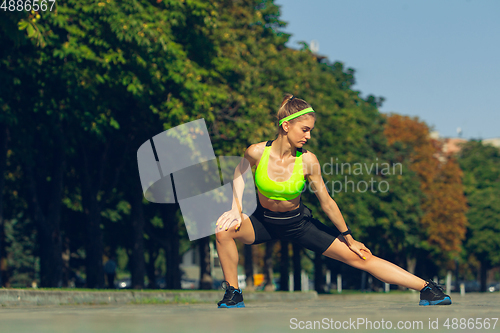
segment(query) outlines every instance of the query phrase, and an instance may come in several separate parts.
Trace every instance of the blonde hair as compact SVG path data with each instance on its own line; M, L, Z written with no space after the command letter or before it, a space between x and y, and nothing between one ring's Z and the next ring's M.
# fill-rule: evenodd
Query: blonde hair
M290 115L305 109L311 107L311 105L305 101L301 99L296 98L291 94L286 94L282 102L277 114L278 122L283 119ZM294 123L296 121L305 117L311 116L315 118L315 113L311 112L298 117L289 121L290 123ZM283 129L282 124L279 127L279 133L282 133Z

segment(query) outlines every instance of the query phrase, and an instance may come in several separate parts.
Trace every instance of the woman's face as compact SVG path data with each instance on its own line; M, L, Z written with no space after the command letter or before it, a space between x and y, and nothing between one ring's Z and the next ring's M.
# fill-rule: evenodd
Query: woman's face
M301 148L311 137L311 132L314 127L315 123L315 118L311 116L308 116L296 121L292 123L288 123L288 139L291 145L295 146L297 148Z

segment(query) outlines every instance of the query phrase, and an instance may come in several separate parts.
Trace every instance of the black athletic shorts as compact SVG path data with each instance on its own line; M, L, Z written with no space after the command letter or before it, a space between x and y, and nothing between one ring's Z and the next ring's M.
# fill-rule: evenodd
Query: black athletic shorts
M255 240L253 244L258 244L277 239L284 239L301 245L310 250L321 253L325 252L333 242L340 234L338 230L325 225L313 217L311 212L301 201L299 208L292 211L284 212L273 212L261 206L259 200L257 200L258 204L255 212L250 217L255 233Z

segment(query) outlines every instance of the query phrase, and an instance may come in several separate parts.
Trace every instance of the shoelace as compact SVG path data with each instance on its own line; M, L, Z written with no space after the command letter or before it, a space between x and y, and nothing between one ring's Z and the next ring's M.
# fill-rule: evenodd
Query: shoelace
M225 301L229 301L234 302L233 299L234 296L238 289L236 289L232 286L226 281L223 281L221 284L221 288L226 291L225 292L223 299L220 303Z
M444 293L444 289L439 285L437 284L433 281L428 281L427 287L428 286L430 287L430 291L434 294L437 295L439 294L434 288L438 289L441 293Z

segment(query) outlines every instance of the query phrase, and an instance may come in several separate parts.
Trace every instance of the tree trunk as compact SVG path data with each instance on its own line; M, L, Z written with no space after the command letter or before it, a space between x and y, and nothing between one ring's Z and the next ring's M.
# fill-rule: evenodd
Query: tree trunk
M283 291L289 291L289 256L289 242L285 240L280 240L281 249L280 250L281 259L280 262L280 290Z
M156 261L158 254L158 253L155 242L151 240L150 241L146 243L148 244L149 260L146 267L148 279L149 281L148 288L151 289L156 289L159 287L156 283L155 261Z
M267 291L274 291L275 289L273 282L273 250L276 243L276 241L271 241L266 243L265 255L264 262L264 290Z
M82 204L86 222L86 239L85 243L86 265L86 284L87 288L105 288L102 257L103 253L103 238L101 226L101 206L98 199L98 195L102 187L105 164L107 161L107 151L109 147L109 141L101 152L100 161L89 161L89 156L83 143L81 149L84 163L82 184ZM92 174L96 170L96 175Z
M97 200L97 193L94 193L89 200L90 202L88 207L84 210L86 215L87 225L86 254L86 271L87 279L86 283L88 288L104 288L104 275L102 258L103 248L103 238L100 226L101 218Z
M163 204L160 209L162 213L162 219L163 221L166 239L165 247L166 265L166 289L181 289L180 263L179 246L179 232L177 214L176 214L179 207L176 203L175 205L169 204Z
M68 237L66 237L68 236L64 237L62 255L63 266L62 277L62 285L64 288L68 288L69 286L71 268L70 267L71 252L70 247L70 241Z
M48 193L44 193L43 196L39 196L38 183L31 163L26 163L26 173L30 198L29 200L32 212L33 219L37 227L38 233L38 241L40 261L40 287L62 287L62 281L63 262L62 257L62 240L60 232L61 205L63 190L63 179L65 166L62 133L55 130L54 145L53 167L51 173L51 181ZM45 198L48 200L47 209L47 215L43 211L40 199ZM41 177L45 178L46 174Z
M294 275L293 273L294 279L294 291L300 291L301 289L301 251L302 247L299 245L295 243L294 242L292 246L293 250L293 265Z
M3 190L5 186L5 178L4 176L6 168L7 154L7 141L8 137L7 132L7 127L5 123L1 123L0 126L0 288L3 287L4 283L8 281L3 281L4 271L8 268L4 266L4 262L6 263L5 253L4 228L3 203Z
M132 233L133 241L131 261L131 265L132 287L135 289L143 289L144 287L145 266L144 249L144 224L143 205L142 200L143 196L139 185L134 187L132 202L132 214L131 218L132 224Z
M210 256L209 237L204 237L199 240L198 245L199 243L200 265L200 289L206 290L207 289L212 289L213 281L211 274Z
M413 258L408 256L407 259L407 271L414 275L415 275L415 270L417 262L416 256L415 258Z
M315 254L314 261L314 282L315 290L319 293L325 293L326 287L325 277L323 274L323 255L320 253L316 252Z
M101 227L101 217L102 203L109 199L110 194L117 185L121 171L125 164L127 153L130 145L126 144L118 159L120 162L114 166L110 180L105 181L105 174L106 168L111 162L115 163L116 159L109 158L108 153L110 147L116 150L118 146L113 146L110 140L103 145L87 147L95 143L80 142L80 152L84 162L81 182L82 194L82 204L86 222L86 232L87 232L85 244L87 285L88 288L104 288L104 272L102 259L103 255L103 233ZM106 184L106 188L102 185Z
M50 240L52 243L49 256L50 257L49 268L49 282L52 287L62 287L63 260L62 255L62 238L60 230L62 207L62 200L64 188L64 182L65 160L62 134L61 129L58 128L55 133L56 141L54 149L55 153L54 160L54 169L52 177L51 196L48 207L48 227L50 231Z
M483 259L480 263L481 263L480 270L480 291L482 292L486 292L487 290L487 273L489 268L489 264L488 261Z
M244 266L246 278L246 289L247 291L251 291L255 290L253 275L254 274L253 267L253 263L252 246L250 245L244 245Z
M367 282L367 272L365 271L361 271L361 281L360 290L363 292L367 291L367 286L366 288Z

